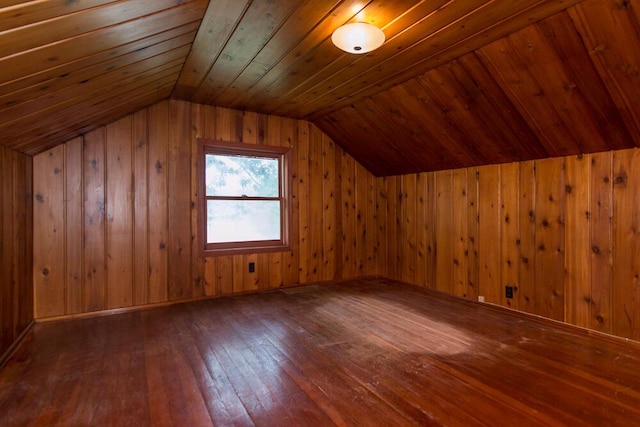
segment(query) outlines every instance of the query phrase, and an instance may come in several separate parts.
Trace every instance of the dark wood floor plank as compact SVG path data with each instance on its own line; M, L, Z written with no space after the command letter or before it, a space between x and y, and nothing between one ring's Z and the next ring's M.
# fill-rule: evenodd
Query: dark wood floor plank
M281 426L442 425L454 426L533 425L634 425L640 416L640 345L513 312L383 280L373 279L328 286L315 286L180 305L117 315L35 325L24 342L0 372L0 426L43 425L234 425Z

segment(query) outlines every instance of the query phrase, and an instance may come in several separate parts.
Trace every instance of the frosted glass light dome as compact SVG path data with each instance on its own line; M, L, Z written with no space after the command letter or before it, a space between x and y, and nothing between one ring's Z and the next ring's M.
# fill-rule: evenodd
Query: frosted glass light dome
M332 42L340 49L349 53L358 54L363 54L376 49L384 43L385 39L385 35L383 31L375 26L364 22L358 22L344 25L335 30L332 36Z

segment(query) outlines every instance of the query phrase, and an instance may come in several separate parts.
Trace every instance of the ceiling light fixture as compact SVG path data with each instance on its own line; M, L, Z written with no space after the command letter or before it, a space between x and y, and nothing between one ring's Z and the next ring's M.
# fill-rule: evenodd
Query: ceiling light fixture
M340 49L349 53L358 54L363 54L376 49L384 43L385 39L385 35L383 31L374 25L362 22L356 22L343 25L335 30L332 36L332 42Z

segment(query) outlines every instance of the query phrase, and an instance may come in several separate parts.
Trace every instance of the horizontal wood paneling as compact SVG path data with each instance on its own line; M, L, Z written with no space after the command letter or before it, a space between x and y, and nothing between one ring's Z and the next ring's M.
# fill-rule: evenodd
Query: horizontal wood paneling
M380 262L375 235L377 220L375 197L378 181L352 158L309 122L176 101L165 101L84 135L35 157L36 217L38 228L35 238L37 275L35 280L37 317L41 318L169 301L248 292L299 284L378 274ZM293 202L292 251L274 254L253 254L202 258L194 242L196 238L197 179L194 170L197 137L222 139L291 147L294 151L292 188ZM248 262L255 262L256 273L248 273Z
M1 146L0 147L0 363L4 353L8 350L33 319L33 302L32 271L33 253L32 178L32 158Z
M381 226L387 230L387 254L399 254L400 266L416 266L414 275L392 266L393 259L382 269L385 276L472 299L480 295L488 302L640 341L640 316L638 286L640 258L637 208L640 198L640 185L636 171L640 166L640 149L630 149L611 152L419 174L379 178L377 186L388 190L378 192L378 204L383 205L389 213ZM406 243L416 227L436 230L435 262L425 259L422 247ZM423 191L414 191L416 176L419 182L435 183L435 192L427 192L423 212L418 215L406 206L422 206ZM402 194L401 205L388 197L390 187ZM514 285L514 299L505 298L505 285ZM466 208L468 221L466 230L462 223ZM453 284L440 282L451 278L454 266ZM466 290L461 281L463 277L469 278ZM398 224L410 225L394 233Z

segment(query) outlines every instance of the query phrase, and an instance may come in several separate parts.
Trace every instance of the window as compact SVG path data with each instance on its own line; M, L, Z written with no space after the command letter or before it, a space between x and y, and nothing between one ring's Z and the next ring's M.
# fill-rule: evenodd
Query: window
M239 253L284 250L288 249L290 211L289 192L290 148L246 144L207 140L200 140L200 152L198 165L200 181L200 201L199 224L204 253Z

